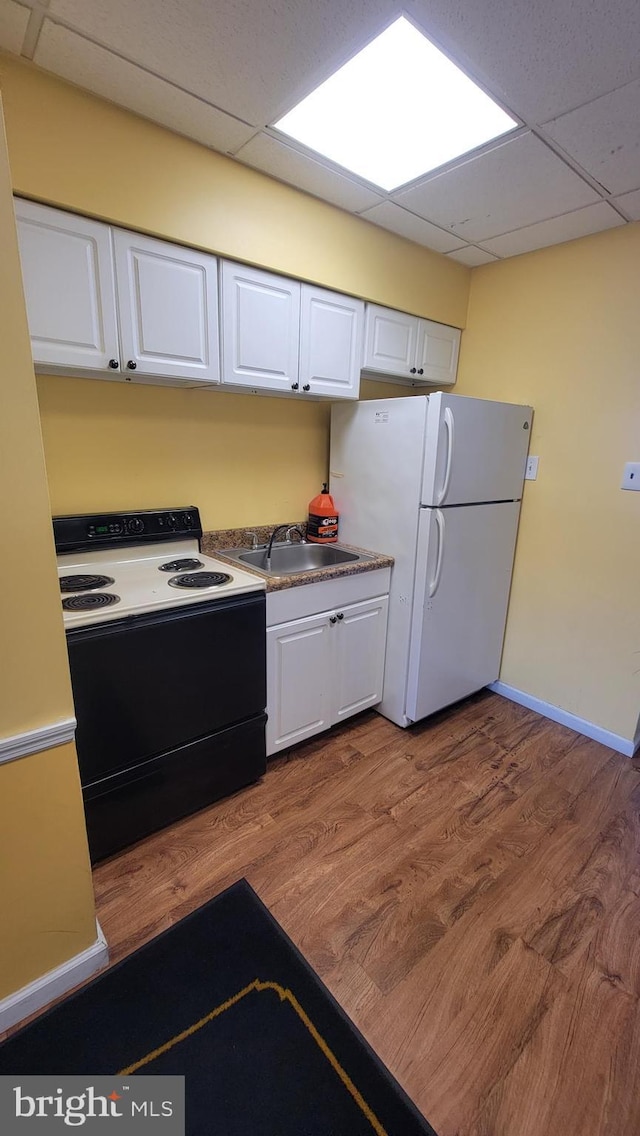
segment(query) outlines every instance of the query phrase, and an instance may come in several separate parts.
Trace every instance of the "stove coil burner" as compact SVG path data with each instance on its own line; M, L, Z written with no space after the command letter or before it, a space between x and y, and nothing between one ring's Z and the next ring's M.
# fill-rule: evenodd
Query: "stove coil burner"
M62 593L81 592L93 589L99 589L111 586L115 583L113 578L105 575L79 574L60 576L59 584Z
M184 572L200 568L204 568L204 563L200 560L192 558L179 559L163 564L159 567L159 571L168 572Z
M194 572L187 575L180 575L173 577L168 581L169 585L178 588L188 588L197 589L206 588L223 585L231 581L232 577L226 573L206 572Z
M83 611L106 607L114 604L120 602L120 597L113 593L95 592L75 595L64 598L62 602L63 609L67 611Z

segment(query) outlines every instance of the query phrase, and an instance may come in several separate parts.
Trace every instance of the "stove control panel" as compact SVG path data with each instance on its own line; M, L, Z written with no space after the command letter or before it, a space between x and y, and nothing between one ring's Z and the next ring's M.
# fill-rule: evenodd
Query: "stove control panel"
M167 541L190 538L201 539L202 529L198 510L194 505L172 509L148 510L126 513L89 514L57 517L53 518L55 544L57 553L81 551L96 547L111 548L126 544L143 544L148 542Z

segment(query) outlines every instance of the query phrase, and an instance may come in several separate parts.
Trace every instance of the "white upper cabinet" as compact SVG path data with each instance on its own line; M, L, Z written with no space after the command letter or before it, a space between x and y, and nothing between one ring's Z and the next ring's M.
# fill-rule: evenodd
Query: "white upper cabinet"
M16 198L15 207L27 313L35 363L61 368L118 370L120 357L116 312L114 275L109 226L101 223Z
M459 329L368 303L366 309L363 369L373 377L419 385L429 384L448 385L455 384L461 333Z
M24 286L33 357L37 370L94 375L98 377L180 384L219 383L217 259L211 255L129 232L46 206L16 199L15 206Z
M298 354L301 286L298 281L223 260L222 265L222 338L223 382L263 389L290 392L298 381Z
M204 253L115 228L113 233L121 343L121 369L125 372L210 383L219 381L217 258Z
M367 303L366 312L364 361L363 368L375 372L408 376L415 361L417 336L417 318L408 314Z
M222 319L222 383L290 394L323 396L333 398L358 398L364 306L359 300L275 274L223 260L221 269Z
M461 335L462 330L428 320L418 319L416 364L418 369L418 377L423 376L424 380L442 385L455 383L456 378Z
M358 398L364 323L364 303L355 298L302 284L299 371L300 390L335 398Z

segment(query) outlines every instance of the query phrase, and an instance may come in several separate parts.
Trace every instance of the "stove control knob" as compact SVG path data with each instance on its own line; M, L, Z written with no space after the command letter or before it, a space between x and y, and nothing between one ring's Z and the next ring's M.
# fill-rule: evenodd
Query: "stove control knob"
M174 529L178 526L178 519L174 513L168 516L168 521L171 528Z
M190 529L193 525L193 516L190 512L186 512L182 514L181 521L181 526L185 529Z
M131 534L135 535L140 534L144 531L144 523L140 517L134 517L127 521L127 531Z

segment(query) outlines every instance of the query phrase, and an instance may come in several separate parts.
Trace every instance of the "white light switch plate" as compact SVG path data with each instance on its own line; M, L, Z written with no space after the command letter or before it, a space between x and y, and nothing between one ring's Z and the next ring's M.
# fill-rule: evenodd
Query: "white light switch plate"
M525 475L525 479L529 480L533 480L537 479L538 463L539 459L538 456L529 456L527 460Z
M620 488L630 490L636 490L640 491L640 462L627 462L624 467L623 477Z

